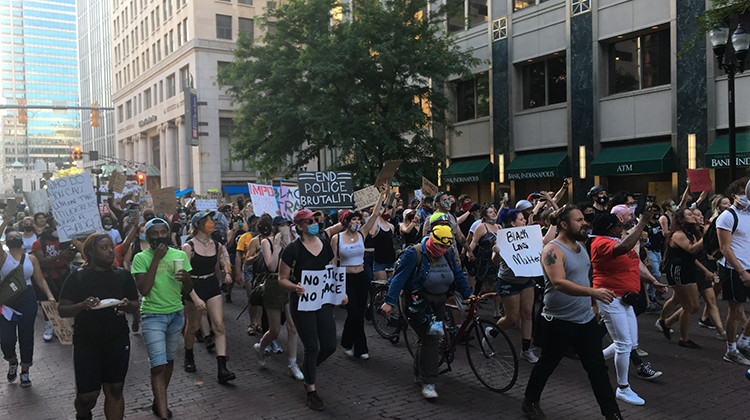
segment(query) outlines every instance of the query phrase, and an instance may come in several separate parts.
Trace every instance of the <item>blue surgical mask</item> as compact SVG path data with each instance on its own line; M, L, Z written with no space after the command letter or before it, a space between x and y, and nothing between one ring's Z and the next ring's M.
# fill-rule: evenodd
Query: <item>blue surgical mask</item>
M146 241L146 239L145 235L140 235L139 238L142 241Z
M743 209L747 209L750 205L750 201L746 195L741 195L737 196L738 205Z
M317 224L313 224L308 226L308 230L307 233L311 236L317 236L319 232L319 227Z

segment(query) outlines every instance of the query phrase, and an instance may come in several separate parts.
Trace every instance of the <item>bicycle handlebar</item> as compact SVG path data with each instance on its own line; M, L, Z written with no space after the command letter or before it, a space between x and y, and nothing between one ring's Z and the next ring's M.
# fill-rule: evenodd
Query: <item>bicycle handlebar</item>
M495 292L489 292L491 293L480 294L482 295L472 297L461 302L465 305L468 305L473 304L477 302L482 301L488 298L489 297L495 296L498 294Z

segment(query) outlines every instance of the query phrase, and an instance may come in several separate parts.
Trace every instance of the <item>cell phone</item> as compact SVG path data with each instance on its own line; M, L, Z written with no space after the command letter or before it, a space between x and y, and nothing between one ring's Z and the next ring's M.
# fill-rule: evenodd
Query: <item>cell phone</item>
M509 193L505 192L503 194L503 200L506 201L508 200L508 194Z

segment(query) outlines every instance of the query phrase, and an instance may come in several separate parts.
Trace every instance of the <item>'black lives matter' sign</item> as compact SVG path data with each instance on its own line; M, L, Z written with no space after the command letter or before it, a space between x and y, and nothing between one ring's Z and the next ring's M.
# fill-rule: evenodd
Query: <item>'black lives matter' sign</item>
M350 172L339 172L329 171L327 172L301 172L298 174L299 184L299 203L301 207L314 210L326 210L351 209L354 205L352 176Z

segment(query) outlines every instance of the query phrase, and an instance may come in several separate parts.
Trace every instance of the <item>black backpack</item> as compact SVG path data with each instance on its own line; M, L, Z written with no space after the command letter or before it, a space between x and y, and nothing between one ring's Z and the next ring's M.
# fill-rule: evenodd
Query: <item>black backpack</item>
M716 260L721 259L723 256L720 251L718 239L716 223L719 218L715 218L710 224L703 236L703 245L705 250L710 258ZM738 217L734 209L729 208L727 209L732 215L734 220L732 229L732 233L734 233L738 226Z
M414 269L408 278L412 278L417 272L422 263L422 252L421 248L422 246L421 242L410 246L415 249L416 255L416 263ZM396 260L394 264L394 273L401 261L403 255L409 247L402 250L397 251L396 256Z

